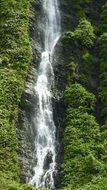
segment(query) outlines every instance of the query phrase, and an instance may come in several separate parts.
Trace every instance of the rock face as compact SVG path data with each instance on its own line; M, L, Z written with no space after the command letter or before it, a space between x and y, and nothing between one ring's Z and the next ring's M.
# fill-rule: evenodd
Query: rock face
M37 69L41 59L41 45L40 26L39 25L41 17L41 13L39 12L42 12L41 7L41 1L37 0L39 1L35 1L33 5L34 16L32 21L32 25L30 28L30 37L32 42L33 60L30 66L28 75L26 80L25 87L25 88L22 95L19 107L19 114L17 120L17 133L18 143L19 147L18 152L20 167L20 176L21 182L27 183L31 177L33 173L33 166L36 161L35 158L34 141L36 133L36 131L34 125L34 115L36 111L35 108L36 100L37 102L36 95L34 90L34 86L36 82L37 78Z
M75 10L74 10L72 5L71 0L63 1L60 0L60 8L61 18L62 32L67 31L74 29L75 25L76 27L77 21L76 14Z
M17 131L19 146L18 154L19 158L20 165L21 171L21 181L24 182L28 182L28 181L32 174L32 170L34 158L33 152L34 152L34 140L36 133L35 129L33 126L33 116L35 112L35 110L34 105L36 101L36 97L33 89L34 83L34 82L36 79L35 72L36 74L36 69L34 64L32 64L30 70L26 84L25 89L22 95L20 105L20 109L17 122Z
M57 128L57 136L59 144L57 146L57 150L58 154L57 156L58 170L59 172L60 170L60 166L62 162L64 153L63 152L63 144L64 126L64 122L66 111L66 105L64 99L64 93L67 83L67 77L68 63L69 63L72 50L71 44L68 44L70 43L64 41L63 34L62 35L56 45L53 55L53 64L55 78L55 82L53 92L53 111L54 121ZM58 171L58 174L56 181L56 187L60 184L59 173Z
M41 0L36 0L33 5L34 12L34 16L32 20L32 25L30 28L30 36L32 41L33 61L31 65L30 66L28 75L26 80L25 87L25 88L22 95L19 107L19 114L17 120L17 136L19 144L18 155L19 157L21 178L21 182L27 183L32 176L33 174L33 168L35 164L36 160L36 156L34 144L34 140L36 135L36 130L34 126L34 116L36 112L35 108L35 104L37 103L36 93L35 95L34 87L37 79L37 74L38 64L39 64L41 60L41 56L43 36L41 31L43 30L42 25L42 19L41 21L42 15ZM65 58L70 56L69 55L68 47L65 52L64 46L65 48L65 46L62 40L62 38L61 37L55 48L55 50L53 54L53 65L55 76L55 84L52 90L53 96L53 115L56 127L57 127L57 133L56 135L58 140L57 147L58 156L57 157L58 168L60 167L61 159L62 159L63 149L62 140L64 128L64 121L65 109L66 107L64 103L64 92L66 85L66 71L67 67L66 66L69 59ZM66 31L66 26L70 26L70 25L66 23L68 22L67 18L69 17L69 23L71 18L69 14L71 12L67 13L68 7L67 9L68 4L61 1L60 4L61 12L64 22L62 22L62 31ZM58 183L58 179L56 179L56 187ZM64 13L65 5L66 7L66 13ZM50 160L50 157L46 159Z

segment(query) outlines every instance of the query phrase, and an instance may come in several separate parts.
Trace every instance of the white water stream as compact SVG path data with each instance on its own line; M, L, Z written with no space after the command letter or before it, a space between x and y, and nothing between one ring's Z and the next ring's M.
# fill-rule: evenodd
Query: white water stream
M42 2L43 8L44 26L43 30L44 40L44 50L41 55L41 60L39 68L37 82L35 86L35 91L37 95L38 103L37 113L35 115L35 121L36 121L35 125L37 133L36 137L35 142L36 155L37 163L34 169L34 175L30 182L30 184L34 185L37 187L47 187L54 188L54 176L56 172L56 128L54 123L53 118L52 99L51 88L54 82L54 76L52 64L52 53L59 36L60 36L60 15L57 0L43 0L43 4Z

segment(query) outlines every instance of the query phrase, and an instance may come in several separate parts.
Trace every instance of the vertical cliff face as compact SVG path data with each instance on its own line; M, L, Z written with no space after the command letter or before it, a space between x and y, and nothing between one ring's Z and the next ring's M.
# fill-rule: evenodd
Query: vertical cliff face
M21 176L20 175L21 181L27 183L33 174L33 169L35 161L34 144L34 140L36 133L34 125L34 120L33 120L35 112L35 105L37 101L36 95L34 91L34 86L36 82L37 78L37 73L38 63L40 62L41 58L41 47L42 39L41 41L40 31L39 31L41 26L39 25L41 18L42 11L41 8L41 1L34 1L32 7L33 15L29 31L30 39L31 37L33 56L33 60L29 68L28 75L25 84L25 88L22 94L22 95L19 107L19 112L17 120L17 129L18 147L18 154L20 166L20 170Z
M104 141L106 142L105 137L101 135L106 133L106 122L104 126L101 125L102 121L105 122L100 116L106 114L106 110L104 104L106 97L105 92L106 92L104 84L105 79L103 71L103 68L106 72L106 65L104 69L105 58L104 49L99 51L99 42L103 41L103 45L100 44L100 48L106 45L106 34L101 35L101 28L97 26L100 24L99 20L102 16L106 15L105 10L107 10L105 4L103 7L104 11L103 14L100 14L101 8L104 2L99 1L95 2L91 1L88 1L84 4L82 1L77 3L78 5L72 1L72 5L71 12L76 9L75 29L67 32L62 36L62 42L60 49L62 48L62 60L64 56L64 63L63 65L65 73L61 72L55 78L59 77L63 73L66 89L64 95L65 100L67 107L66 111L65 124L65 129L63 143L64 141L64 158L63 163L61 167L61 178L62 189L65 185L70 187L67 189L78 189L84 187L84 189L99 189L106 186L101 184L103 180L107 177L104 166L107 161L103 159L105 152L99 153L99 147L104 146ZM99 101L100 97L102 100L102 106L100 101L100 107L104 112L101 113L101 110L99 110ZM59 64L61 70L61 62L56 63ZM55 57L59 56L56 50L56 55ZM103 64L99 63L103 59ZM95 108L94 106L97 101L97 105ZM96 181L93 184L93 178ZM67 81L66 82L65 77L67 77ZM103 32L107 31L107 30L103 30ZM100 83L100 89L98 88ZM104 19L103 17L103 22L105 22ZM92 110L90 110L90 105L91 107ZM101 98L103 94L103 99ZM101 170L101 165L103 165ZM99 57L99 53L100 55L100 60ZM101 83L99 80L100 77ZM103 73L102 75L99 73ZM96 118L98 119L96 122ZM66 26L65 29L66 32Z
M39 112L38 96L34 89L34 87L37 82L37 73L41 59L41 55L44 49L44 36L43 34L45 23L42 21L46 19L44 12L46 17L47 6L43 12L43 4L46 0L1 0L0 5L0 34L1 38L0 43L0 129L0 151L1 155L0 166L0 189L34 189L33 187L18 184L12 180L19 181L19 175L22 183L27 183L34 176L32 185L39 184L38 186L48 186L50 178L52 179L51 187L53 187L53 177L55 180L55 186L61 188L73 190L81 189L88 190L95 189L100 190L102 189L107 190L107 136L107 4L106 0L59 0L59 4L61 16L61 35L55 47L53 54L48 51L43 53L45 61L42 60L42 67L44 67L44 62L50 64L52 57L55 82L50 92L52 99L53 116L48 122L54 121L57 128L56 137L57 157L53 150L49 151L42 166L42 174L38 175L36 168L34 168L37 163L34 141L37 134L37 124L34 119L35 115L39 115L39 119L41 119ZM45 138L39 140L39 145L45 142ZM52 167L50 167L54 160L55 156L57 161ZM32 16L29 27L30 9ZM48 14L54 13L52 9L49 9ZM48 16L47 22L47 26L51 23ZM53 3L53 0L48 0L48 3ZM49 37L48 44L52 43ZM50 111L47 116L52 116ZM45 107L42 101L42 109ZM49 27L45 27L46 30L47 32ZM55 174L58 168L58 175ZM17 114L18 110L19 103L19 114ZM19 171L19 164L20 162L20 174ZM39 180L36 178L41 175ZM42 178L45 173L44 180ZM35 104L38 105L35 109ZM40 132L38 137L41 137ZM51 169L50 175L48 172ZM15 121L17 128L15 128ZM52 153L54 153L54 158ZM25 79L26 81L24 86Z
M42 2L39 0L33 2L33 16L31 22L32 23L30 27L29 32L32 44L33 57L33 61L30 66L27 78L25 84L25 88L22 94L22 95L19 107L19 112L17 120L17 134L19 145L18 153L20 165L21 177L21 181L24 182L28 182L29 180L33 175L33 170L36 160L33 158L37 157L35 155L34 148L35 150L34 143L34 139L36 135L36 131L34 125L34 115L36 111L35 109L35 105L37 102L37 98L34 90L34 86L37 80L37 74L38 64L40 63L41 59L41 54L42 50L41 47L43 47L43 36L40 31L44 30L43 29L42 20L43 9L42 11ZM62 116L64 112L65 106L63 100L63 94L65 87L65 83L63 89L62 85L63 87L63 75L64 74L60 75L60 71L60 67L55 64L56 71L55 72L55 76L59 75L62 77L57 78L55 77L56 82L55 83L55 89L53 89L53 105L55 125L58 126L59 131L57 135L58 138L62 138L62 134L61 136L63 125L63 120ZM58 145L58 152L60 149L60 145ZM59 78L60 78L60 82L58 82ZM61 56L61 51L60 54Z
M35 113L38 114L36 108L34 106L38 104L37 99L38 99L34 89L37 79L37 72L41 59L41 55L43 44L43 36L41 31L45 28L43 28L44 25L42 21L42 15L43 13L41 1L35 1L33 4L33 13L34 15L31 21L32 23L31 27L30 28L30 35L32 43L33 58L33 62L30 66L26 82L25 83L25 88L22 94L22 95L19 107L19 113L17 121L17 130L19 146L18 153L20 165L21 177L21 182L28 182L30 178L31 179L34 174L34 173L33 169L37 161L36 158L35 147L34 142L37 130L36 131L35 125L36 125L34 120L35 114ZM55 96L54 96L55 89L52 90L53 97L54 95L53 101L53 109L54 111L53 116L55 120L55 125L58 126L58 131L59 131L56 135L59 140L60 133L60 129L63 125L63 119L61 119L62 115L63 112L61 108L63 104L62 95L61 96L61 102L59 99L59 95ZM60 94L62 94L62 86L61 89L56 85ZM57 143L57 151L59 151L59 146ZM57 104L56 102L58 102L58 106ZM57 160L59 159L58 157Z
M67 151L67 136L68 134L69 141L68 145L73 144L71 141L72 135L76 127L77 133L78 133L77 129L78 123L75 124L75 121L80 120L80 129L82 132L82 125L84 121L88 131L90 129L89 133L84 133L87 137L91 132L91 126L95 127L94 134L95 132L95 142L93 142L94 145L88 150L84 149L81 143L78 145L80 149L76 149L76 145L74 142L74 149L71 147L69 151L72 151L72 154L76 154L75 151L80 151L83 155L87 153L89 157L85 158L89 160L85 164L86 169L84 170L82 163L79 168L82 172L83 175L87 169L90 178L86 177L87 183L93 178L93 174L89 171L91 167L93 172L99 174L100 169L96 170L96 166L90 166L90 168L87 168L87 163L94 159L93 156L91 158L88 151L93 152L97 155L99 149L95 151L96 144L98 139L99 131L99 124L95 121L95 117L100 120L99 101L98 95L99 75L99 70L100 70L98 57L99 47L98 43L99 31L97 28L99 21L100 15L99 13L104 2L99 0L98 2L85 0L85 4L83 1L78 2L72 1L68 1L60 1L60 5L62 29L62 33L55 47L53 54L53 66L55 77L55 84L52 89L52 93L53 115L55 124L57 128L57 132L56 135L60 142L57 145L57 155L58 171L60 168L61 162L63 162L61 169L61 178L62 188L64 185L63 181L65 180L67 185L70 180L69 176L72 175L73 176L72 183L75 188L75 177L78 182L82 181L85 185L84 176L80 175L80 179L76 169L76 165L75 158L79 157L78 158L78 162L81 160L85 162L81 155L72 157ZM38 64L41 60L40 55L42 51L41 47L43 47L43 37L40 32L42 29L41 18L42 20L42 10L41 5L42 1L38 0L33 3L33 12L34 16L32 20L32 25L30 28L30 36L32 41L33 61L30 67L28 76L26 81L25 88L24 92L23 92L20 104L20 109L17 122L17 130L19 145L19 149L18 153L20 162L21 174L21 182L28 182L33 175L33 169L36 162L35 157L35 148L33 143L36 135L36 131L34 125L34 115L36 111L34 106L37 102L37 97L34 90L34 85L37 80L37 74ZM73 94L78 94L82 97L85 92L85 97L82 105L80 98L78 105ZM67 98L71 99L72 104L65 101L65 91L66 87L68 89L68 93ZM69 162L74 159L74 164L73 162L68 166L72 168L71 174L66 167L67 159ZM59 183L59 176L55 182L56 187ZM94 107L96 100L97 102L97 108ZM69 134L70 126L72 126L72 130ZM84 145L88 146L83 138ZM79 133L76 137L80 140ZM88 109L92 105L92 110ZM74 89L74 91L71 90L70 87ZM65 148L63 152L63 144ZM75 138L74 141L78 144ZM71 93L70 98L68 95ZM79 83L76 86L75 83ZM79 106L78 110L76 106ZM65 151L66 155L63 155ZM69 175L66 177L66 173ZM77 100L79 97L77 95ZM70 107L71 111L68 109ZM82 158L79 160L80 156ZM68 123L65 121L68 120ZM77 88L79 91L77 92ZM74 136L76 135L74 132ZM97 159L96 155L95 159ZM66 170L65 174L64 172Z
M33 2L33 16L32 21L31 19L32 24L30 28L30 35L32 43L33 61L30 66L26 82L25 83L25 89L22 95L19 107L19 113L17 121L17 131L19 144L19 148L18 152L20 164L21 172L21 182L28 182L33 174L33 169L36 161L35 159L34 146L33 142L36 135L36 131L34 125L34 115L36 111L34 106L37 102L37 98L35 93L33 89L37 79L37 73L38 65L41 60L40 55L42 50L41 47L43 47L43 37L40 32L42 29L42 7L41 2L42 1L38 0ZM64 92L66 88L67 84L67 72L68 66L73 48L69 42L65 44L61 37L57 43L53 54L55 79L55 85L52 90L53 96L53 115L55 123L57 127L57 137L59 140L59 144L57 144L57 149L58 155L57 157L58 165L60 165L63 152L63 143L62 143L64 127L64 122L66 106L64 102ZM74 10L70 2L61 1L59 2L61 14L62 32L68 31L69 30L73 30L77 23L78 19L76 18L75 9ZM57 179L56 182L57 184Z

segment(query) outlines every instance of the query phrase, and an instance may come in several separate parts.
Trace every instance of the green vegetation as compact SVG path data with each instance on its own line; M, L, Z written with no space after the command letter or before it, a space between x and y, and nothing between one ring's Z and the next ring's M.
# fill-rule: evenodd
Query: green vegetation
M77 81L86 87L96 90L97 89L94 89L96 84L96 80L94 85L94 83L92 84L93 77L95 78L96 78L96 73L95 73L96 65L98 66L97 59L93 54L91 49L93 48L96 41L96 37L95 34L94 29L90 21L85 18L81 19L80 19L79 23L74 31L75 32L70 31L66 32L63 36L64 43L71 43L72 48L73 48L71 56L71 61L68 65L68 74L67 78L70 78L68 79L68 83L69 83L71 79L72 82L76 80ZM72 69L75 69L76 66L76 73L73 73L73 76L72 73ZM95 77L94 76L95 75Z
M66 33L67 38L71 38L71 40L74 40L76 45L77 43L79 47L82 46L85 48L85 47L89 47L88 48L92 46L93 44L93 42L95 38L95 36L93 28L91 24L86 18L82 18L79 22L78 26L74 32L69 31L69 32Z
M20 184L15 181L7 180L3 179L5 178L0 178L0 190L37 190L37 188L35 188L30 185L24 184ZM43 188L42 190L47 190ZM38 190L40 190L39 188Z
M105 3L102 7L101 17L100 22L100 29L99 27L100 30L101 35L102 33L107 32L107 23L106 25L107 19L107 3Z
M101 20L99 26L93 26L85 16L88 13L85 11L79 22L79 24L74 32L70 31L65 33L64 39L67 43L71 43L72 49L71 57L71 61L68 66L68 72L67 76L68 84L64 94L65 100L67 107L65 121L64 146L64 159L61 168L61 172L60 176L61 184L62 189L67 190L107 190L107 158L106 154L107 146L107 86L107 52L106 54L107 46L107 28L106 24L107 18L107 2L103 7L101 15ZM81 9L82 0L81 2L73 2L77 10ZM95 117L100 117L100 125ZM100 109L99 113L96 112L96 109ZM99 107L95 107L97 102ZM88 4L92 1L87 1ZM96 34L95 37L94 30ZM98 78L100 79L98 83Z
M29 21L30 9L30 0L18 0L20 1L12 0L1 0L0 3L0 60L0 147L0 153L1 157L0 162L0 179L2 175L6 178L17 180L19 179L19 169L17 155L16 150L17 152L17 144L15 126L15 121L17 114L18 110L18 106L23 88L24 88L24 84L29 66L31 62L32 56L31 47L28 34Z
M79 43L79 45L82 45L89 48L90 47L93 45L93 42L95 38L94 32L93 28L91 24L88 20L84 18L85 19L81 19L77 28L74 33L75 37L75 41L76 39Z
M102 177L104 178L97 176L99 177L96 177L93 179L93 183L88 183L88 184L81 187L82 188L76 188L71 186L67 186L69 187L62 189L65 190L106 190L107 188L107 178Z
M101 23L99 29L101 35L100 36L98 40L99 40L99 51L100 67L100 75L99 77L100 81L99 92L99 96L101 103L101 114L103 122L103 123L107 121L107 51L106 53L107 47L107 26L105 24L107 20L107 2L103 7L103 9L101 15Z
M70 107L74 108L79 109L80 106L82 108L83 107L85 111L89 111L94 110L96 98L95 97L92 93L87 92L86 89L83 88L80 84L76 83L71 85L65 90L65 99L68 106L69 107Z
M103 146L101 142L101 135L99 126L95 119L95 117L91 115L91 110L93 110L93 106L95 103L95 99L94 95L85 90L80 84L72 84L65 92L65 100L67 103L68 107L66 115L65 126L66 126L65 130L64 141L64 159L61 170L61 181L62 187L66 186L71 183L73 189L74 187L78 188L83 185L88 183L92 180L95 175L97 176L103 173L102 172L102 171L106 173L106 166L105 166L102 158L104 153L106 152L106 150ZM68 103L71 102L70 104Z
M72 6L75 11L77 18L78 18L82 17L81 18L85 17L88 12L89 14L90 9L90 5L92 2L92 0L78 0L80 1L76 0L72 0Z

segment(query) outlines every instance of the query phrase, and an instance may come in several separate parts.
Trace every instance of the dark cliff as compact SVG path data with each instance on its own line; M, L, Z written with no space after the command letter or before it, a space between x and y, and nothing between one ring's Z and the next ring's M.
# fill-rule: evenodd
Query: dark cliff
M102 189L107 190L107 169L106 148L107 144L106 137L107 129L106 125L107 119L107 86L106 81L107 71L106 64L107 56L106 52L107 46L107 6L106 1L96 1L90 0L72 1L60 1L60 7L62 26L62 34L56 45L53 57L53 65L55 76L55 85L52 90L53 94L53 111L55 124L58 130L56 135L59 140L57 161L58 165L58 177L56 180L56 186L70 190L82 189L87 190L95 189L100 190ZM37 103L36 95L33 89L36 82L37 76L38 65L41 59L42 35L42 18L41 0L36 0L31 5L30 1L25 1L16 3L15 1L7 2L2 1L0 9L1 21L0 25L2 29L0 32L2 38L0 45L1 49L0 64L1 74L0 87L1 93L0 97L1 99L0 112L1 116L0 120L2 128L0 133L1 137L1 150L2 156L0 168L1 170L1 179L21 180L22 183L27 183L33 174L33 168L35 161L35 150L33 142L36 134L34 126L34 116L36 112L34 105ZM33 14L29 20L30 10Z

